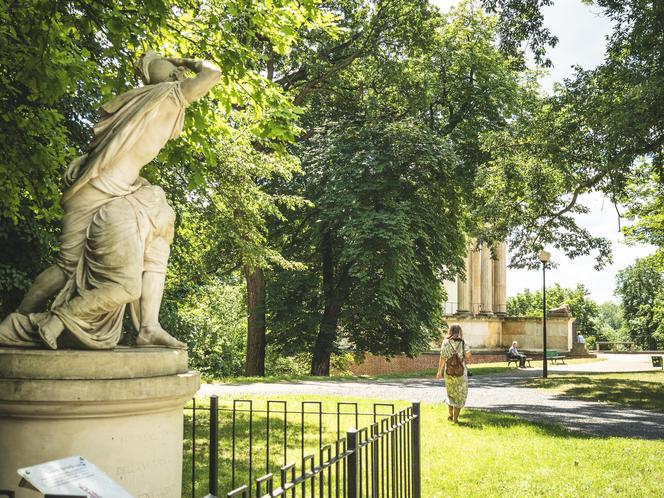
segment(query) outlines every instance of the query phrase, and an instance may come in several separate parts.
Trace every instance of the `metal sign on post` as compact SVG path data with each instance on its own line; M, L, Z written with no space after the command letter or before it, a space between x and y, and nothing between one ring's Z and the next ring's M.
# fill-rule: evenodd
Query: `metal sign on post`
M112 498L132 498L132 495L118 485L106 474L96 466L81 456L73 456L19 469L18 473L22 478L18 486L32 489L50 497Z

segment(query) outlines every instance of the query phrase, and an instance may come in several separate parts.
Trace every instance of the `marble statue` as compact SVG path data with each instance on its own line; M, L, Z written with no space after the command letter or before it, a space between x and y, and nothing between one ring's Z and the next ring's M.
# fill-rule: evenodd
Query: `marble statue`
M186 346L163 330L157 319L164 289L166 266L173 234L174 212L166 201L163 191L140 176L141 169L156 157L167 141L181 134L186 107L206 94L220 80L220 70L209 62L179 58L166 58L150 50L139 59L136 70L146 85L125 92L102 106L102 118L94 127L94 138L87 152L69 164L65 178L66 188L62 200L64 212L59 254L55 264L41 273L28 291L16 312L9 315L0 325L0 345L30 346L43 345L56 349L60 344L89 349L111 349L119 342L125 307L129 305L134 324L138 330L137 345L154 345L181 348ZM55 299L48 312L45 305L54 295ZM187 71L195 72L195 77L186 78Z
M549 309L549 315L552 316L571 316L572 312L571 307L570 305L565 303L566 304L563 304L558 307Z

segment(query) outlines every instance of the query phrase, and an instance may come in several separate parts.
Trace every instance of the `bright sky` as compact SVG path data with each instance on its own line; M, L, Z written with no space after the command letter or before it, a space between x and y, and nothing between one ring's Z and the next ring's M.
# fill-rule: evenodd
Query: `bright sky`
M614 295L616 273L633 263L638 258L654 253L655 247L642 244L629 246L624 243L624 239L618 230L618 216L613 205L599 193L580 196L580 202L590 208L590 213L576 216L578 223L596 236L604 236L612 242L614 263L600 272L593 270L594 258L589 256L571 260L553 251L551 258L559 264L558 268L547 272L547 286L558 283L565 287L573 287L582 282L590 291L591 297L597 301L617 300ZM545 25L560 39L557 46L547 52L554 66L540 81L545 90L550 91L555 83L573 75L572 66L577 65L589 70L603 62L606 37L611 31L611 24L598 7L584 4L579 0L556 0L553 5L543 9ZM527 288L533 290L541 288L541 271L507 269L507 294L512 296ZM430 0L444 10L459 2L456 0Z

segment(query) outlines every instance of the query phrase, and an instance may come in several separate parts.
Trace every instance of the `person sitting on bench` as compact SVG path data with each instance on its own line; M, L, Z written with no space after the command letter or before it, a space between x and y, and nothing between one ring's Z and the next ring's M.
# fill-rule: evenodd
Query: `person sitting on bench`
M525 368L526 355L519 352L517 348L518 344L517 341L513 341L511 346L509 349L508 356L513 359L518 359L519 363L519 368Z

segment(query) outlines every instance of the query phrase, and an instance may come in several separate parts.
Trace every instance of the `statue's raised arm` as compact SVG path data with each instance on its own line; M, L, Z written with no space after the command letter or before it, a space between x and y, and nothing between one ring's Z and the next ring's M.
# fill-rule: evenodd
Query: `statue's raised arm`
M176 66L177 74L182 74L182 68L186 68L196 73L196 77L181 79L181 89L187 101L191 103L198 100L207 94L218 82L221 76L221 71L217 66L208 61L185 58L169 58L163 59Z

